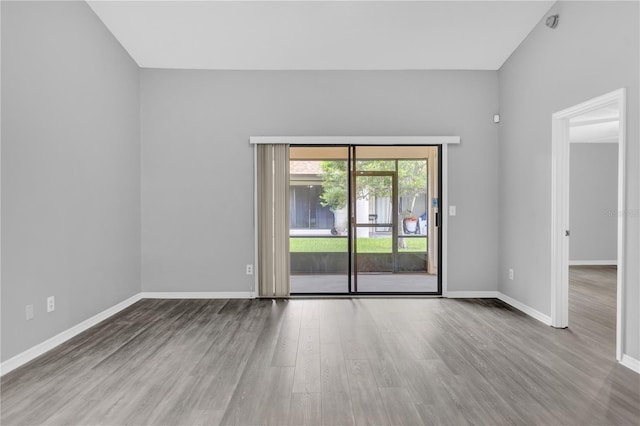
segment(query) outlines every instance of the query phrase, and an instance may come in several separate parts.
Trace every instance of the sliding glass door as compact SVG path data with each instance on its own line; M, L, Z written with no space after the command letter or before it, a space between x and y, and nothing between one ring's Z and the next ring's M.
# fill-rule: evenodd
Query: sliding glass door
M438 198L439 190L438 147L352 146L348 147L292 147L290 153L290 234L291 294L332 294L351 293L374 294L441 294L441 287L438 274L439 254Z
M349 251L350 243L348 202L349 198L349 147L290 147L290 175L289 182L290 204L290 271L291 293L323 293L336 294L349 292L350 258Z

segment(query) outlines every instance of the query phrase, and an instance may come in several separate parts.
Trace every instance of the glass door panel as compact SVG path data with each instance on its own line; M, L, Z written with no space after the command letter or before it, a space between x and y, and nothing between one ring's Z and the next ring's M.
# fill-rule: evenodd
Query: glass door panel
M289 184L290 204L290 281L292 294L327 293L349 293L349 250L348 199L349 147L291 147Z
M290 238L291 294L394 293L441 294L441 287L438 274L440 229L437 222L439 203L439 148L431 146L319 146L307 147L291 146L290 151Z
M365 147L357 146L352 155L355 167L353 174L354 209L358 217L354 217L353 262L352 291L360 293L440 293L440 288L437 267L438 258L435 249L436 236L431 242L431 235L440 231L434 226L438 200L437 166L430 172L429 167L438 163L438 147Z
M427 237L428 209L428 175L427 171L428 161L425 157L424 159L406 159L398 160L398 197L401 224L399 228L398 247L398 255L396 267L396 272L408 274L426 274L428 270L427 265Z

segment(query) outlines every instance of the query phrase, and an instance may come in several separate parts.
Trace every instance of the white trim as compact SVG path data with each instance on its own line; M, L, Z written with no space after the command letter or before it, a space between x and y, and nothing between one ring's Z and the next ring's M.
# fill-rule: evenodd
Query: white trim
M82 322L11 358L4 362L0 363L0 375L4 375L25 364L83 332L114 315L142 299L250 299L254 298L254 292L141 292L97 314Z
M551 325L551 317L540 312L535 309L504 294L498 291L449 291L446 297L451 299L458 298L470 299L473 298L495 298L500 300L516 309L517 309L546 325Z
M624 315L625 309L623 301L623 296L625 289L625 282L626 266L625 262L626 250L626 240L627 214L618 215L617 240L617 252L618 257L617 268L617 298L616 343L616 360L622 360L625 343L624 330L625 330ZM618 97L619 119L618 174L618 212L625 212L627 206L626 199L626 189L627 185L626 174L626 134L627 130L626 123L626 107L627 103L626 96L626 89L620 89Z
M612 117L596 119L592 119L570 123L570 127L575 128L575 127L588 126L599 124L603 124L617 122L620 120L617 116L610 116ZM616 142L617 144L617 140L616 138Z
M25 364L48 351L65 342L126 308L140 300L142 293L139 293L119 303L66 330L48 339L5 361L0 364L0 375L4 375L17 368Z
M2 102L0 102L0 188L2 188L1 178L2 174L1 170L2 158L1 160L2 146L2 123L1 116L2 118L1 106ZM0 244L0 289L2 289L2 259L1 248L2 244ZM2 207L2 198L0 195L0 241L2 241L2 221L1 217ZM2 313L1 302L0 304L0 330L3 330L2 323ZM1 11L2 7L0 7L0 46L2 37L1 24L2 21L1 16ZM1 73L2 75L1 54L0 56L0 82L2 82ZM4 368L2 363L0 363L0 376ZM1 92L2 94L2 84L0 83L0 95L0 99L2 99ZM2 340L0 337L0 348L2 348Z
M616 144L620 141L617 140L619 139L606 137L604 138L598 138L579 140L570 141L571 144Z
M460 136L251 136L249 140L250 144L277 144L300 145L437 145L460 144Z
M142 299L249 299L253 298L253 292L248 292L144 292L140 293Z
M617 292L616 357L619 362L622 358L622 349L624 345L624 309L623 296L625 288L626 220L626 89L623 88L552 114L552 149L551 230L551 323L553 327L563 328L568 326L568 290L569 242L564 232L569 229L569 169L570 165L569 150L570 142L569 135L570 119L588 112L610 105L617 105L619 113L618 154L618 209L617 246Z
M258 174L257 170L258 162L258 158L257 145L254 145L253 150L253 176L254 214L254 230L253 228L254 236L254 257L253 264L254 280L252 292L252 299L258 294L259 284L259 276L260 272L259 265L258 234L258 196L257 192L258 186Z
M546 325L551 326L552 322L551 317L540 312L535 309L504 294L497 291L497 298L507 304L538 320Z
M498 291L449 291L446 297L449 298L498 298Z
M623 354L621 358L620 363L621 364L635 372L639 374L640 374L640 360L635 359L628 355L624 354Z
M554 118L565 118L570 119L583 114L589 112L611 105L616 104L626 92L625 87L594 98L552 114ZM624 119L623 111L619 110L619 121Z
M564 329L568 324L568 309L562 308L568 305L568 287L560 284L568 281L568 266L569 248L565 233L569 228L569 118L560 119L554 115L552 119L552 183L551 192L552 196L551 205L552 216L551 221L551 310L552 326Z
M569 266L613 266L617 265L617 260L570 260L569 262Z
M442 165L441 175L442 183L442 194L439 194L439 201L442 205L442 208L439 208L442 228L441 255L442 255L441 264L441 270L437 270L441 277L442 289L442 297L448 297L448 243L448 214L443 214L448 212L448 145L444 144L441 149L442 159L441 163Z

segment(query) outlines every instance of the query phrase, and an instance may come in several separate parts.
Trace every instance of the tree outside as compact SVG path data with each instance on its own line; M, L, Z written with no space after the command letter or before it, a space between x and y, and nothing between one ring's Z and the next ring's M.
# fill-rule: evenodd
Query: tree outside
M399 160L397 173L398 179L398 196L409 199L409 207L402 213L406 216L412 216L416 201L419 196L426 194L427 180L427 169L426 160ZM348 173L346 161L322 161L321 166L323 171L322 180L323 192L321 196L322 205L327 206L334 212L347 207L347 191ZM356 197L360 199L368 199L372 197L391 197L391 176L360 176ZM366 171L395 171L395 161L385 160L361 160L356 163L357 170Z

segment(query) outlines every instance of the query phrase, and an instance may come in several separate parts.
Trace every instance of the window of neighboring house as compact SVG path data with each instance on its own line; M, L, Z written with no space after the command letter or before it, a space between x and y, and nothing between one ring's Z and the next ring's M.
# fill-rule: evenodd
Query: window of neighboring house
M320 183L315 185L297 184L292 179L290 189L290 229L326 229L330 230L334 225L334 219L333 214L327 206L322 206L321 197L323 190Z

